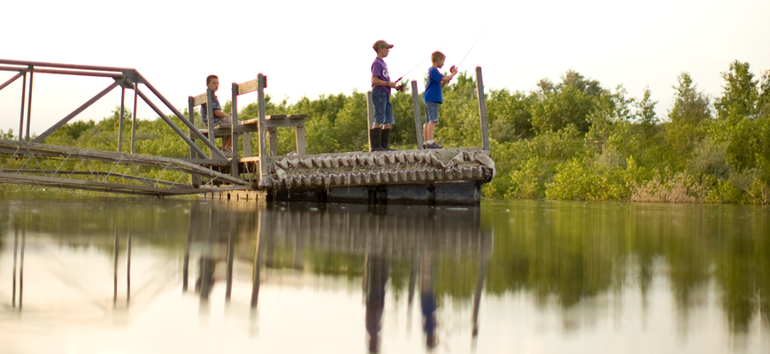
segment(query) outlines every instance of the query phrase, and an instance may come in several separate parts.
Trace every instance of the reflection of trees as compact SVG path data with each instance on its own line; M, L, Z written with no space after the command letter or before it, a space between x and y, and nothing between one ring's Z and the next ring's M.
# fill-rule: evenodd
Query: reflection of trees
M767 295L770 290L770 217L767 210L750 207L696 205L655 205L518 201L504 208L483 208L482 225L491 224L495 232L494 253L489 264L487 291L496 294L522 290L532 293L542 306L554 297L562 307L571 307L584 299L621 290L638 289L642 296L642 307L646 308L647 296L654 274L654 260L665 260L669 282L681 323L686 326L690 310L707 302L698 291L705 291L710 280L715 280L721 292L718 296L731 328L736 331L745 331L754 315L760 314L765 325L770 325Z
M592 297L628 291L640 291L643 309L654 277L664 276L668 279L681 324L686 326L690 311L706 301L718 301L732 330L745 331L757 315L765 326L770 326L770 228L770 210L752 207L715 205L642 205L638 204L529 201L515 201L505 205L493 204L478 208L461 208L418 206L387 206L376 228L390 264L388 296L405 296L414 275L415 251L428 244L434 267L434 291L439 307L448 296L462 306L470 307L479 276L483 238L493 230L495 234L486 275L485 289L488 295L522 291L532 294L542 307L553 300L566 309ZM0 248L11 249L14 241L6 236L10 225L16 223L30 235L47 234L67 248L94 247L109 255L113 253L115 228L123 238L128 230L137 244L154 246L180 255L185 251L193 203L206 204L201 210L224 208L227 203L168 200L126 200L43 201L6 202L0 205ZM265 264L271 267L305 271L325 276L362 277L365 263L366 236L373 220L366 205L286 203L270 208L272 226L266 238ZM255 252L256 217L265 210L250 203L230 203L231 211L214 213L215 229L228 229L231 221L237 223L238 237L235 260L253 260ZM719 291L714 299L702 298L712 281ZM228 246L227 234L222 233L216 241L224 253ZM200 227L207 230L212 226L207 220ZM120 247L125 250L127 243L121 239Z

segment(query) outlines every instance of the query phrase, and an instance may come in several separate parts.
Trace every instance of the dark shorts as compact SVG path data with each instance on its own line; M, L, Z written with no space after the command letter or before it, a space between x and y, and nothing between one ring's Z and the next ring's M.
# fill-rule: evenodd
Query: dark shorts
M389 97L388 93L383 90L376 88L372 89L372 99L374 107L374 122L378 124L385 125L394 124L394 119L392 106Z

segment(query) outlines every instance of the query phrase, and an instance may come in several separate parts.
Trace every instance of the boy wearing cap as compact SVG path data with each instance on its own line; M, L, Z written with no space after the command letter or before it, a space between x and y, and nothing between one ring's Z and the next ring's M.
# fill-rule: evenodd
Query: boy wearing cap
M442 89L457 73L457 68L453 66L450 69L450 74L446 76L443 75L437 70L443 67L445 59L445 55L439 51L432 53L431 58L433 65L429 68L425 91L423 94L423 99L425 104L426 114L426 122L423 127L423 133L425 141L422 148L431 149L439 149L444 148L433 140L435 126L438 122L438 105L443 103Z
M391 92L391 87L401 92L404 87L398 87L394 82L390 81L389 71L387 65L383 59L387 56L392 45L383 40L379 40L374 43L373 48L377 55L371 67L372 79L372 99L374 106L374 113L375 117L373 126L369 132L372 151L395 151L389 147L389 138L394 119L392 107L389 97Z

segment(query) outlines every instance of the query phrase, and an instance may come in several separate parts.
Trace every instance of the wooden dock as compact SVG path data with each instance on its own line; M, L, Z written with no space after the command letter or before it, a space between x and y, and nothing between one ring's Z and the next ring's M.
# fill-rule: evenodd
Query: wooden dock
M212 193L214 197L241 200L254 200L258 199L332 202L403 203L430 204L479 204L481 197L481 185L491 180L495 174L495 165L490 153L483 91L479 83L479 104L483 143L483 147L473 148L425 149L382 152L357 152L305 155L304 127L306 115L290 115L268 116L264 110L264 77L261 73L255 80L232 85L233 103L242 94L258 91L259 119L238 121L237 105L233 104L233 125L225 127L210 126L200 132L211 140L218 136L233 135L235 147L239 137L243 137L244 152L234 151L230 166L231 175L254 182L254 190L226 190ZM275 148L277 144L276 131L277 127L290 127L296 130L297 155L278 156ZM422 118L420 114L416 82L412 80L412 90L418 146L422 146ZM213 100L213 92L209 90L204 94L189 98L189 108L192 113L194 107ZM248 133L259 133L257 154L252 153ZM373 108L369 102L369 128L373 123ZM477 67L477 79L481 84L481 70ZM269 137L270 152L266 148ZM191 151L191 157L195 157L195 152Z
M476 68L482 147L423 150L422 121L417 83L411 82L417 150L377 152L350 152L307 155L305 143L305 114L267 115L265 109L266 76L259 74L256 78L239 84L232 83L232 125L214 127L212 119L204 130L195 125L195 108L207 102L208 116L212 117L214 91L188 97L188 115L183 114L135 69L10 60L0 59L0 71L16 71L16 75L0 85L0 90L21 79L21 110L18 141L0 140L0 183L88 190L103 192L158 196L200 194L204 196L248 201L257 199L359 202L372 203L479 204L481 196L481 185L495 177L495 165L490 152L481 67ZM110 78L115 80L102 91L36 137L28 135L31 120L32 78L34 73ZM118 87L121 91L117 152L42 144L44 139L76 117L80 112ZM140 97L190 148L190 158L154 156L135 154L136 107ZM122 151L126 90L134 90L134 114L131 133L130 153ZM277 156L277 128L295 129L297 155ZM238 97L251 92L257 92L258 119L238 120ZM235 148L231 159L216 147L215 138L232 135ZM370 92L367 96L368 122L361 122L361 129L371 128L374 118ZM162 110L164 105L189 129L184 131ZM257 134L257 145L252 150L250 134ZM158 106L143 90L154 95L163 104ZM21 134L26 124L26 138Z

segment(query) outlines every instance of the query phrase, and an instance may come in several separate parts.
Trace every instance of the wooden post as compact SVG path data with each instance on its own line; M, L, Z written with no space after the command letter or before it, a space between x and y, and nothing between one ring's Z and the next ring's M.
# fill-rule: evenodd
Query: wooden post
M489 151L490 149L488 130L486 111L484 91L483 86L482 71L480 66L477 66L476 69L477 87L477 91L479 102L480 121L481 127L482 136L483 144L483 149Z
M194 126L194 112L195 114L194 98L193 96L188 96L188 119ZM192 172L191 177L192 181L192 185L197 188L201 185L200 177L196 174ZM190 157L194 159L199 157L196 153L194 148L191 145L190 150ZM192 138L193 134L193 130L189 128L189 133ZM132 154L133 152L133 134L132 132ZM186 284L185 287L186 290Z
M277 156L277 147L278 143L277 136L277 127L268 127L269 139L269 155L272 156Z
M233 147L232 147L231 170L231 175L236 178L239 177L239 168L238 135L235 134L235 126L239 124L237 112L237 103L238 91L239 91L237 83L232 83L231 118L231 123L230 128Z
M305 139L304 122L303 124L302 126L297 126L295 129L296 147L297 151L296 151L298 155L305 155L306 153L305 143Z
M266 178L268 175L268 156L266 144L267 134L267 128L266 124L264 91L265 85L265 77L261 72L258 76L258 100L259 134L258 138L259 148L259 161L260 171L259 186L266 186Z
M374 119L374 107L372 99L372 92L368 90L367 95L367 136L369 148L369 151L372 151L372 147L371 136L369 132L372 128Z
M411 84L415 122L417 142L417 149L423 149L423 143L424 139L423 134L422 121L420 108L419 95L417 91L417 81L412 79Z

